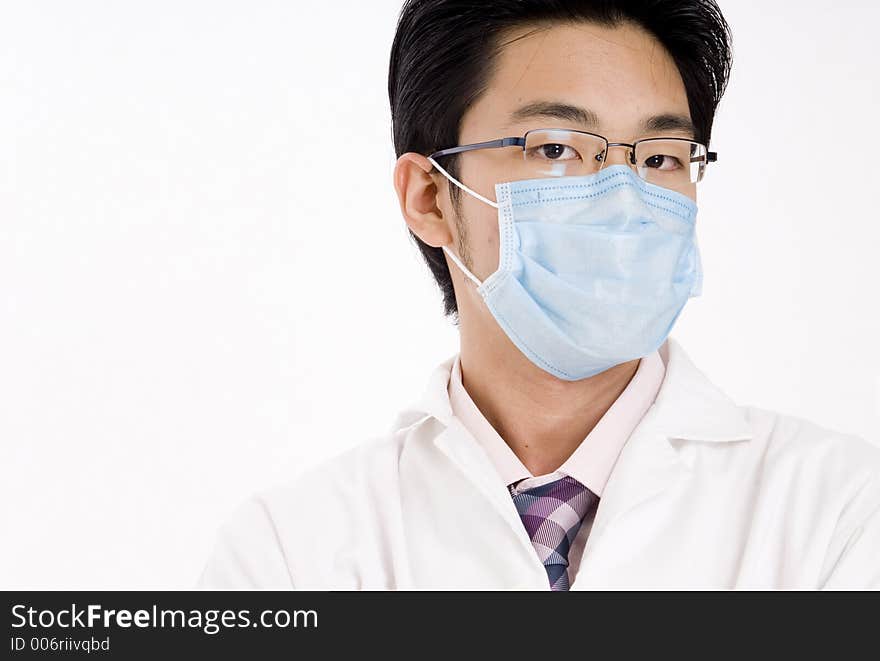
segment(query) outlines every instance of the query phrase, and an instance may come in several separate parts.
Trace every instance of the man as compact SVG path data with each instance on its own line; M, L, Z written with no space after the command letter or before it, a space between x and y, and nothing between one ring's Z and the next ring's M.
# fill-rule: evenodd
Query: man
M403 216L444 294L446 312L458 319L461 352L435 369L419 404L403 412L393 430L304 473L291 484L254 495L226 525L198 584L204 587L287 587L307 589L392 589L819 588L880 587L880 448L802 420L734 403L707 380L669 333L689 297L700 294L702 271L695 235L696 189L717 155L708 150L712 121L730 72L729 29L713 0L501 0L486 4L455 0L409 0L403 8L392 50L389 87L397 155L394 183Z

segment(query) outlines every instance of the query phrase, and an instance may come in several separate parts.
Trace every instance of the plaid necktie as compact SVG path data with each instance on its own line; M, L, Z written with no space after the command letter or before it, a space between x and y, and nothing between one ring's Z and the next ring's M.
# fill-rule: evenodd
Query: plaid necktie
M552 591L568 591L570 586L568 571L568 554L573 541L589 508L598 500L598 496L572 477L566 475L560 479L532 488L517 491L514 484L507 486L540 560L545 565Z

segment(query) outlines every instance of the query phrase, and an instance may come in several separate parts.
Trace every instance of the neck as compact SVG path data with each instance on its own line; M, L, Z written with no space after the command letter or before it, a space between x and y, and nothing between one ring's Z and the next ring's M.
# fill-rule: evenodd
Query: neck
M627 386L638 368L639 359L620 364L592 377L576 381L561 380L536 366L519 352L494 322L475 330L462 322L460 360L463 385L476 405L496 431L533 475L540 475L557 470L582 442Z

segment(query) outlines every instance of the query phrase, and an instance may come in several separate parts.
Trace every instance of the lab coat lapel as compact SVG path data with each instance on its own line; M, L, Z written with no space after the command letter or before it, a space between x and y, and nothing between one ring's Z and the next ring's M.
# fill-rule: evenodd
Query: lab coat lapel
M656 424L657 410L649 409L642 421L633 432L620 454L602 493L584 553L585 557L589 557L593 546L599 543L607 527L611 525L644 502L661 497L689 473L689 469Z
M586 546L579 576L572 585L572 589L585 588L593 576L601 576L603 563L616 561L618 553L602 553L606 544L614 544L620 541L613 531L623 529L628 518L637 514L646 503L656 504L691 474L690 462L684 459L683 447L693 442L720 443L749 440L753 436L751 428L738 407L701 372L696 368L678 343L671 337L661 349L661 355L666 365L666 372L656 399L624 445L603 491ZM626 534L626 544L650 543L648 536ZM640 549L629 548L625 550L630 556L637 555ZM629 526L626 530L638 530L639 526Z
M417 423L426 416L434 417L444 428L432 439L435 446L446 455L464 477L476 487L482 496L486 498L515 534L520 547L528 551L530 557L535 557L534 550L511 498L491 461L479 444L453 414L448 394L448 383L453 363L458 355L452 355L439 365L432 374L419 402L408 411L400 415L394 426Z
M602 496L595 524L596 536L601 536L603 528L625 513L647 500L661 495L690 473L690 469L682 457L681 448L690 441L713 443L747 440L752 437L752 430L739 408L702 373L694 365L677 341L670 337L660 350L666 369L663 382L653 403L622 449Z
M455 464L458 469L479 491L491 504L494 509L510 528L518 546L526 555L528 561L541 571L535 572L542 582L547 581L544 567L538 560L536 553L510 495L490 459L456 417L450 417L446 428L435 437L435 445Z

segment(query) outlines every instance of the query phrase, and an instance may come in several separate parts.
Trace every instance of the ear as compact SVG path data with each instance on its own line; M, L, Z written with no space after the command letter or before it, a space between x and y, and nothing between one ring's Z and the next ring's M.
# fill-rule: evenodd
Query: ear
M402 215L411 231L429 246L438 247L451 244L453 240L452 232L447 219L438 205L438 195L439 191L435 178L431 173L433 165L424 155L408 151L398 158L394 171L394 186L397 194Z

